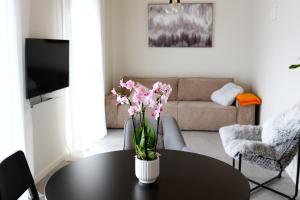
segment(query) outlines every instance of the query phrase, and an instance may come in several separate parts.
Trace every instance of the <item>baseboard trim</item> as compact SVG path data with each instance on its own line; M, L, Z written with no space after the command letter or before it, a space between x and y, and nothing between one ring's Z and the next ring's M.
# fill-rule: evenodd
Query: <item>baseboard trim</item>
M66 160L67 156L67 154L63 153L65 154L60 155L59 157L46 167L35 175L34 179L35 183L37 183L41 181L43 179L50 173L59 165L64 161Z

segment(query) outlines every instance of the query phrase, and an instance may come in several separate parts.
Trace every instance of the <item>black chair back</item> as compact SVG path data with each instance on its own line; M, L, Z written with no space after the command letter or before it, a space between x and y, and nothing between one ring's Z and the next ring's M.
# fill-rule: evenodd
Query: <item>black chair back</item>
M29 168L27 161L23 152L22 151L18 151L4 160L0 165L0 200L17 200L23 193L29 189L31 196L33 200L39 200L38 192L37 192L32 175Z

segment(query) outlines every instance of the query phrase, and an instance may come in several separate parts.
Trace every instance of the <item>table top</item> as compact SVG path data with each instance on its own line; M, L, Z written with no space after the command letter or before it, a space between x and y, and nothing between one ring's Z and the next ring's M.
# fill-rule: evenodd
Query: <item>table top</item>
M73 163L61 169L50 178L46 186L45 192L47 200L176 200L182 199L197 200L201 199L210 200L249 200L250 196L250 187L246 178L240 173L229 165L221 161L202 155L184 152L164 150L158 150L162 155L160 162L160 175L156 183L148 185L141 184L135 176L134 159L134 151L120 151L101 154L89 157Z

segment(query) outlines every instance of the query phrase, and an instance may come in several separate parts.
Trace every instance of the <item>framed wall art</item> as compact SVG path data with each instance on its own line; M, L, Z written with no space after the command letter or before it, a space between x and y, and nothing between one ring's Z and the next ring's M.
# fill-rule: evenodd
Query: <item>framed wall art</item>
M212 47L213 37L213 3L183 3L174 8L172 4L148 4L148 35L149 47L186 47L199 48Z

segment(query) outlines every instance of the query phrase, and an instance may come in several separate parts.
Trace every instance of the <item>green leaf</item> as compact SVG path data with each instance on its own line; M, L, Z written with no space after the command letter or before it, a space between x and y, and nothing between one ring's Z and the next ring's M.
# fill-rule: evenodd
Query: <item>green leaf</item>
M138 158L144 160L152 160L156 159L155 145L156 143L156 134L153 128L149 123L146 118L145 118L140 128L136 128L135 132L133 134L133 145L134 143L136 153ZM146 146L145 141L147 141L147 145ZM146 148L147 146L147 150Z
M136 130L136 134L137 136L135 137L139 137L139 140L135 138L135 147L136 153L139 159L145 160L146 158L145 140L144 130L143 128L142 128L137 131Z
M151 149L155 149L156 137L155 131L154 131L153 127L149 124L147 120L145 118L145 127L147 134L147 148Z
M142 129L141 134L141 139L139 143L139 146L143 148L145 148L145 133L144 129Z
M155 160L157 157L156 152L155 152L151 150L152 151L148 151L148 156L149 160Z
M144 160L146 159L146 156L145 149L140 148L140 146L138 145L135 146L137 154L137 155L139 159Z
M293 65L292 65L288 68L291 69L295 69L300 68L300 64L295 64Z
M133 134L133 144L137 145L138 144L140 143L143 129L141 126L140 128L136 128L135 132Z
M143 129L141 126L140 128L136 128L136 129L133 134L133 142L135 149L137 155L139 159L144 159L146 158L146 154L145 151L146 151L144 147L144 136Z

